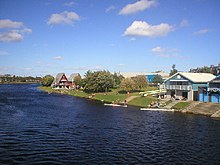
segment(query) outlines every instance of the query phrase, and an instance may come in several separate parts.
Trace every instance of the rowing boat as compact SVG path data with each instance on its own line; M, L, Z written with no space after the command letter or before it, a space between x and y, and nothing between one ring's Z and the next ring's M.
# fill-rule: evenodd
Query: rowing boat
M106 103L103 105L107 106L120 107L127 107L127 105L114 104L108 104Z

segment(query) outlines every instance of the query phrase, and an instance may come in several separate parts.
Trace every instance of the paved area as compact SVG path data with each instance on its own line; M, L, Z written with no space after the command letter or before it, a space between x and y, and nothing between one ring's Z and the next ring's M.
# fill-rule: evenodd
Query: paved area
M201 114L210 116L220 110L219 104L213 103L200 103L198 104L192 108L190 108L186 111L189 112L196 114Z
M164 108L169 109L170 109L176 104L180 101L177 100L172 101L170 104L164 106Z

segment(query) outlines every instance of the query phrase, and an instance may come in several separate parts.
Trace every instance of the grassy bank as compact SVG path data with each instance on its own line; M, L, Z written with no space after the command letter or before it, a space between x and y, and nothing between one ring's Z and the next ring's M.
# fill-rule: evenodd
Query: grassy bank
M152 101L156 101L156 98L154 97L148 96L146 97L138 97L130 101L129 104L130 105L142 107L147 107Z
M177 104L172 107L172 109L180 110L183 109L187 108L190 104L190 102L178 102Z
M141 97L138 92L131 93L128 95L129 94L124 94L118 93L118 89L114 89L110 92L105 93L101 93L89 94L84 92L80 90L74 90L70 91L66 90L56 90L49 87L40 86L39 89L46 92L50 92L62 94L66 94L72 96L83 98L89 98L95 100L111 103L113 102L118 103L123 103L124 101L125 100L132 96L135 96L135 98L129 102L128 101L128 105L130 105L142 107L147 107L151 102L156 100L156 98L149 96L145 97Z

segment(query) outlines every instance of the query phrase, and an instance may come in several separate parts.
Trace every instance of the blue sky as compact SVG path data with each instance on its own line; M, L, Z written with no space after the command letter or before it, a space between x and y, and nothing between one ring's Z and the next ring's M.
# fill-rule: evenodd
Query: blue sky
M42 76L49 74L55 75L59 72L64 72L68 74L77 72L83 74L88 70L108 70L112 72L148 72L162 70L169 72L173 63L177 69L183 71L187 71L191 68L207 65L216 64L220 63L220 0L214 0L138 0L49 0L0 0L0 74L8 74Z

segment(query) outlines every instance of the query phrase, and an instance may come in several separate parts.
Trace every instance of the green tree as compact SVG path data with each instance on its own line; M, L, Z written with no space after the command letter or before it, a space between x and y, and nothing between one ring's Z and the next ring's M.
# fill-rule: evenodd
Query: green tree
M142 75L137 75L139 76L132 77L132 80L134 80L136 88L136 90L141 90L147 87L148 83L147 82L146 76Z
M114 84L114 82L113 75L108 71L98 71L94 72L88 71L87 72L85 76L84 83L85 83L84 87L84 91L88 93L95 92L104 92L109 90L109 88L112 88Z
M79 75L75 77L74 76L74 81L75 85L80 85L82 81L82 79L80 75Z
M153 78L152 82L155 84L159 84L158 83L162 84L163 82L162 76L160 75L155 75Z
M43 77L41 81L41 84L44 86L51 86L52 82L53 84L54 78L54 77L50 75L47 75Z
M124 77L122 75L115 72L113 75L114 83L114 87L118 87L120 84L123 78L124 80Z
M206 66L205 66L201 68L199 68L199 72L202 73L211 73L211 68Z
M177 68L176 70L176 65L174 63L172 66L172 70L170 72L169 76L171 76L178 72Z
M134 80L130 78L126 78L122 80L120 86L120 88L121 90L129 92L130 91L136 90L137 88L136 84Z

